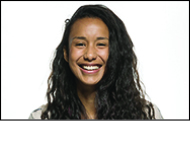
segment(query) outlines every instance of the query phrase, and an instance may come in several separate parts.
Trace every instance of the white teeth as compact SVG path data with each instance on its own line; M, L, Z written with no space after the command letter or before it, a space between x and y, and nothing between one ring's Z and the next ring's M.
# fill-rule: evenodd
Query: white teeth
M97 66L82 66L84 69L88 70L92 70L99 69L99 67Z

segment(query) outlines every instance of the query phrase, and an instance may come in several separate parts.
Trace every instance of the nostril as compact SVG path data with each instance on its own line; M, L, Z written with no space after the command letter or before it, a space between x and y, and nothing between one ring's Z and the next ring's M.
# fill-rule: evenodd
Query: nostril
M92 52L86 52L84 55L84 60L90 60L88 61L95 60L97 56L96 53Z

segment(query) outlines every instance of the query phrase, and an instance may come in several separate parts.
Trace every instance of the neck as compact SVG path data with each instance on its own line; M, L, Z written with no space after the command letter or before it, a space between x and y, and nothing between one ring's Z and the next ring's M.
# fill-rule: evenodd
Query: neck
M96 112L95 105L96 88L93 84L93 86L91 85L87 85L89 86L80 83L80 85L78 82L77 87L77 91L78 95L86 110L87 114L90 119L94 119L95 117Z

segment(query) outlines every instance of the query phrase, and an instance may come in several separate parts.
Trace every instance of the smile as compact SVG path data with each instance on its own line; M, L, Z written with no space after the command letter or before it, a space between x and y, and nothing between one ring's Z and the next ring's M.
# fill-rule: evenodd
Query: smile
M88 70L96 70L100 68L99 66L82 66L83 69Z
M99 71L101 67L101 65L79 65L80 68L84 73L91 74L95 73Z

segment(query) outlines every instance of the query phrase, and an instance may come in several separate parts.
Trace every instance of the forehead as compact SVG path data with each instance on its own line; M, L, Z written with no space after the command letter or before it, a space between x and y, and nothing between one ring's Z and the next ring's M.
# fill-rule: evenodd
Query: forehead
M71 38L75 36L95 36L93 35L102 36L106 36L108 39L109 35L109 31L107 26L106 25L101 19L97 18L81 18L83 19L79 19L72 25L71 29L69 38L70 37Z

